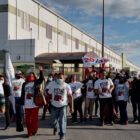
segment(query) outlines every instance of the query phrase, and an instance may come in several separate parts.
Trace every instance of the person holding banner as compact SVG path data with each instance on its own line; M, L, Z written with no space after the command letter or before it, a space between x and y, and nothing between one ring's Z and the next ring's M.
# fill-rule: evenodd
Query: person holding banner
M97 80L96 75L94 72L90 72L88 81L87 82L87 86L86 97L85 102L84 117L84 121L86 121L87 117L87 113L89 108L89 116L90 114L89 119L92 120L93 109L95 100L96 99L96 95L94 91L94 84L96 80Z
M22 77L22 73L19 69L18 71L16 71L15 75L15 79L12 80L12 91L14 95L15 99L15 103L16 105L19 100L20 100L21 94L22 86L25 81ZM23 127L22 123L24 122L24 113L23 106L21 105L19 106L15 106L16 110L16 130L20 132L23 131Z
M27 76L26 78L26 82L23 84L22 89L21 97L20 99L17 103L17 105L24 105L26 121L26 125L27 127L28 133L27 137L30 137L34 135L37 135L38 127L38 117L39 107L35 105L35 99L36 93L37 95L40 91L40 84L43 82L44 78L43 73L43 69L40 65L39 67L40 75L38 79L37 78L35 73L34 72L30 72Z
M107 104L109 108L110 116L110 121L111 125L115 124L113 122L113 106L112 93L111 95L113 88L114 90L114 85L111 79L109 77L107 80L106 75L107 75L105 70L101 70L100 73L100 79L98 79L95 83L95 84L94 88L96 93L99 94L100 106L100 114L101 126L105 125L104 124L104 113L105 105Z

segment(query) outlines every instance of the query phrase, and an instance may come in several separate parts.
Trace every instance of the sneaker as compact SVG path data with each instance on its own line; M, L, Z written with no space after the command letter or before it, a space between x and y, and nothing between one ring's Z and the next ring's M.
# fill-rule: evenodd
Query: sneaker
M33 136L37 136L37 132L33 132L32 134Z
M132 122L132 123L136 123L137 121L135 118Z
M104 121L101 121L101 122L100 126L104 126Z
M97 113L96 115L95 113L94 117L98 117Z
M128 121L127 122L126 120L125 125L128 125Z
M92 121L92 117L89 117L89 120Z
M54 129L53 131L53 135L56 135L57 133L57 129Z
M112 120L110 123L113 127L114 123Z
M7 124L4 128L3 130L7 130L9 128L9 124Z
M28 135L28 134L24 137L27 138L31 138L32 135Z
M64 135L63 137L60 137L60 140L65 140L65 139Z

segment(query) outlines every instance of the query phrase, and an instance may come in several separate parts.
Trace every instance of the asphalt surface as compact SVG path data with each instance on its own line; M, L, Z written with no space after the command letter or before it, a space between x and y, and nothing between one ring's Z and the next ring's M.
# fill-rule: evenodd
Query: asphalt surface
M131 105L128 105L128 108L129 124L127 125L114 124L112 127L110 124L105 124L103 127L99 126L99 118L93 118L93 120L91 121L87 120L87 122L81 123L72 124L71 121L71 117L68 113L68 122L67 131L66 140L140 140L140 124L133 124L131 123L132 119L132 110ZM25 128L23 132L16 132L15 125L15 123L11 123L10 128L4 131L5 130L2 130L4 123L4 122L3 118L0 118L0 140L23 140L27 139L38 140L58 140L59 138L59 136L58 135L54 136L53 134L53 130L51 127L51 120L49 115L48 113L46 119L42 121L40 119L39 122L39 128L38 135L30 138L26 138L27 130L25 125L24 128ZM40 109L39 118L41 118L42 109Z

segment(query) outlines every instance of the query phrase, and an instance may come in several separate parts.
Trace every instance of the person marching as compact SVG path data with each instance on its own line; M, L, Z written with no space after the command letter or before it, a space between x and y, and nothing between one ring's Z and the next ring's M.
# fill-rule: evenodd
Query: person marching
M3 86L4 82L4 78L1 74L0 77L0 111L2 114L2 116L4 116L5 112L5 98L4 93L5 95L4 91L4 87ZM3 118L4 117L2 117L2 118Z
M5 100L5 115L6 125L4 129L5 130L9 127L11 118L12 116L12 110L11 112L12 108L12 104L10 100L9 99L10 94L11 96L10 86L9 86L7 81L5 77L1 75L0 76L0 84L2 82L3 83L3 87Z
M101 70L100 73L100 79L98 79L95 83L95 84L94 88L96 93L99 94L100 106L100 116L101 126L105 125L104 124L104 112L105 106L107 103L109 108L110 114L110 121L111 125L115 124L113 122L113 105L112 94L111 96L112 91L114 88L114 86L112 80L110 78L106 78L106 72L105 70Z
M134 73L133 75L133 79L131 83L132 85L132 89L131 87L130 94L131 100L133 111L133 121L131 122L136 123L138 119L139 124L140 122L140 80L137 73Z
M68 100L69 98L70 106L70 113L72 113L74 112L73 107L73 101L72 92L70 86L66 83L64 81L64 76L63 74L59 74L57 77L57 81L53 83L49 89L48 94L49 92L49 98L51 98L51 113L53 121L53 126L54 130L53 131L55 136L58 128L58 124L60 129L59 135L60 137L60 140L65 140L66 132L66 120L67 122L66 116L66 112L68 104Z
M49 102L47 98L48 91L49 89L48 90L49 86L49 85L53 80L53 75L51 74L49 74L46 84L45 89L45 94L46 100L48 104L43 107L43 112L41 120L45 120L47 108L49 111L50 113L51 111L50 110L50 106Z
M94 85L96 80L97 80L95 72L90 72L89 78L87 83L87 87L86 90L87 88L86 95L85 103L84 116L84 121L86 121L87 117L87 113L89 108L89 116L90 114L89 119L92 120L93 109L96 97L96 95L94 91Z
M117 85L115 90L116 96L116 100L119 106L120 114L120 123L123 124L127 125L128 123L127 108L127 103L129 95L129 84L125 81L125 77L120 77L118 85Z
M19 101L21 96L22 86L25 81L22 77L22 73L19 69L18 71L16 71L15 75L15 79L12 80L12 91L14 95L15 99L15 105L16 105L18 101ZM23 127L22 123L24 122L24 110L22 105L18 106L15 106L16 110L16 130L20 132L21 131L23 131Z
M37 78L37 77L34 72L30 72L26 78L26 82L23 84L22 88L22 92L21 97L18 103L18 104L23 105L24 105L26 121L26 125L28 133L27 137L34 136L32 135L37 135L38 127L38 117L39 107L35 105L35 97L40 91L40 84L43 82L44 78L43 73L43 69L40 65L39 67L40 75L38 79Z
M83 85L81 82L77 82L76 76L74 75L72 75L71 78L71 83L69 83L70 86L72 90L72 93L74 101L74 113L72 113L72 121L73 123L77 122L77 110L79 112L80 116L80 122L84 121L83 120L82 104L83 100L81 90L81 89Z

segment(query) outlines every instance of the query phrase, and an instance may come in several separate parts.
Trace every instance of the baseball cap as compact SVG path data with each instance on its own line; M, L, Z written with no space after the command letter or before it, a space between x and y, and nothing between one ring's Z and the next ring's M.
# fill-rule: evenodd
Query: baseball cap
M15 74L18 75L23 73L19 70L18 71L17 70Z

